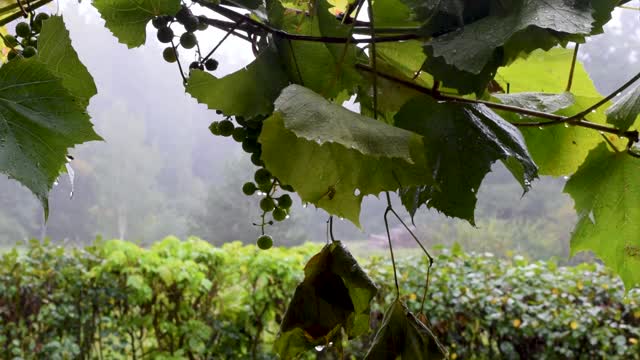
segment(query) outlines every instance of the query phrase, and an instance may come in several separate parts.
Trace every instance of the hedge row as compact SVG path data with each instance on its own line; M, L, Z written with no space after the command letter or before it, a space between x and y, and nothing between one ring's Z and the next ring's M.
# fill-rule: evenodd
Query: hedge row
M124 240L99 241L85 249L67 249L33 240L25 248L4 253L0 260L0 358L13 359L276 359L271 347L289 298L302 277L304 262L321 247L314 243L287 249L279 248L263 251L236 242L217 248L195 238L184 241L168 237L146 250ZM571 268L558 267L552 262L528 262L522 258L498 259L488 254L467 254L455 248L436 257L429 294L424 309L437 334L450 350L451 359L545 359L640 358L640 291L625 293L620 282L599 265L585 264ZM380 290L372 307L371 334L345 344L344 358L362 359L386 305L393 301L394 293L391 264L385 258L373 257L361 260L361 265L378 285ZM418 256L399 259L398 267L403 296L412 309L419 311L425 279L426 261ZM331 348L306 353L307 358L337 359Z

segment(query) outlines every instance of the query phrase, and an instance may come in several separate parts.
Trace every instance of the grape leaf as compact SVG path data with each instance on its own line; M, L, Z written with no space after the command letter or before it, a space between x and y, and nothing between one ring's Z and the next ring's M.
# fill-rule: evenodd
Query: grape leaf
M43 22L42 29L38 41L38 59L47 65L50 71L62 78L62 84L70 93L83 101L85 106L88 105L89 99L97 93L96 86L92 77L85 66L81 63L76 52L72 46L68 31L61 16L53 16Z
M381 326L374 339L371 347L365 356L364 360L381 360L402 359L423 360L442 359L447 358L448 354L446 350L440 343L431 330L426 325L419 321L400 300L396 299L385 313Z
M606 111L607 119L608 122L623 130L629 129L640 115L640 84L619 99L619 100Z
M525 59L518 59L508 66L499 69L496 79L500 82L503 88L509 88L511 93L526 92L553 93L563 93L566 88L566 81L558 81L568 79L573 55L573 49L553 48L548 51L538 50L534 51ZM575 95L589 97L601 97L581 62L577 61L574 68L571 92Z
M413 27L419 25L419 23L414 21L411 11L407 5L401 0L379 0L377 1L373 1L373 10L375 27Z
M527 146L542 175L562 176L573 174L583 162L589 151L595 147L602 140L598 133L586 128L559 124L554 126L538 127L524 127L520 129L526 141ZM570 116L597 102L600 98L582 97L573 97L575 102L571 106L558 109L562 102L544 102L544 98L554 98L549 94L536 94L528 93L527 97L538 96L539 103L524 103L520 94L496 95L502 103L538 110L555 113L559 115ZM547 121L541 118L523 117L513 113L506 113L499 113L514 123L537 121ZM604 117L602 108L586 116L587 120L599 123L604 123ZM570 94L563 95L555 95L560 99Z
M564 189L574 200L579 219L572 235L570 246L572 255L578 252L590 250L621 276L627 290L640 285L640 208L638 204L640 200L640 159L634 158L623 152L613 152L608 149L606 144L602 143L591 151L584 163L568 181Z
M63 81L48 70L48 66L34 59L12 61L0 67L0 171L17 180L32 191L42 204L47 218L48 214L48 192L66 162L67 149L83 142L101 139L93 130L82 101L71 95L63 85Z
M529 154L519 131L484 105L440 103L428 96L420 96L406 103L395 116L397 126L414 132L423 136L424 152L428 163L433 170L435 184L417 187L405 187L401 192L402 202L412 216L421 205L425 204L430 208L435 208L449 216L465 219L474 225L474 212L477 199L476 193L483 179L495 161L501 160L518 180L526 191L531 181L537 177L537 168Z
M201 103L207 104L208 108L220 110L227 115L237 115L249 118L258 115L270 114L273 110L273 102L288 83L287 76L278 65L279 61L277 54L273 48L267 48L250 64L245 68L237 71L222 78L218 78L206 72L198 70L192 71L185 90Z
M377 292L377 288L339 240L327 245L317 254L310 259L305 267L305 279L297 286L283 319L279 334L273 346L283 359L292 359L303 351L317 345L325 345L335 337L340 335L340 328L344 329L349 338L361 335L369 329L370 302Z
M431 184L431 173L425 165L421 137L408 131L354 113L338 105L332 104L319 95L299 85L291 85L284 90L276 102L276 112L264 122L259 140L262 145L262 158L268 170L284 183L292 185L304 201L312 203L328 212L348 219L359 226L359 215L362 198L368 194L377 194L382 191L399 189L400 185Z
M414 73L420 69L425 58L419 42L415 41L408 41L399 43L382 43L377 45L377 70L381 72L409 82L414 82L425 87L433 87L433 81L429 74L423 73L413 81ZM420 92L406 86L379 76L375 85L377 92L377 114L379 119L391 124L393 123L393 117L399 108L410 99L421 94ZM360 113L366 116L373 117L373 98L374 86L372 73L363 71L363 80L359 86L357 100L360 104Z
M99 12L105 21L105 25L121 43L126 45L130 48L138 47L145 43L146 35L146 27L149 21L159 15L175 15L180 8L180 0L138 0L134 1L128 0L95 0L91 3Z
M424 49L429 59L425 64L425 70L449 86L454 87L465 93L473 91L481 92L496 73L498 67L506 65L516 59L537 49L549 49L558 44L570 41L583 41L585 36L602 31L600 26L594 26L594 8L589 4L559 0L540 1L514 0L509 7L501 11L490 12L479 19L439 36L426 43ZM610 12L615 5L615 1L607 1L608 6L602 6L602 0L597 7L599 18L603 18L605 13ZM459 72L465 75L461 78L457 77Z
M353 44L348 44L345 52L345 44L337 44L302 41L291 41L284 39L276 38L276 42L283 63L292 82L300 84L328 98L336 98L344 89L349 94L353 94L361 78L354 65L358 56L362 56L362 51ZM293 34L320 36L347 37L349 31L347 26L341 24L329 11L330 6L326 0L321 0L313 3L314 7L307 9L311 16L295 12L287 11L282 14L282 29Z

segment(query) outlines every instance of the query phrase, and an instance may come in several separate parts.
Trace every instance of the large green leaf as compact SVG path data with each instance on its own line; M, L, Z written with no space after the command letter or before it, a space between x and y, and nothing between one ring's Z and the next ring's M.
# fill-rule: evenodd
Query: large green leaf
M371 346L364 359L367 360L392 360L401 359L422 360L443 359L447 357L447 351L441 345L431 330L424 324L417 319L414 314L410 312L406 305L399 300L395 300L385 314L381 326L376 335Z
M38 39L38 59L47 65L50 70L56 75L62 78L62 84L70 93L83 101L85 106L88 104L90 98L97 93L96 86L92 77L84 65L80 61L76 52L72 46L68 31L61 16L54 16L43 22L41 33Z
M402 190L402 201L409 212L413 215L420 206L425 204L430 208L435 208L449 216L463 218L473 224L477 192L483 179L495 161L501 160L520 182L525 190L537 176L537 167L530 157L519 130L483 105L475 105L448 103L440 103L428 96L422 96L412 99L395 115L396 125L419 134L423 136L424 152L428 163L432 169L435 184L417 187L408 187Z
M273 110L273 103L280 93L282 89L288 85L287 76L279 65L279 59L274 49L268 47L250 64L246 67L222 78L218 78L206 72L198 70L192 71L185 90L200 102L206 104L209 109L221 110L225 115L235 115L247 117L270 114Z
M613 152L608 149L606 144L602 143L590 152L584 163L569 180L564 189L574 200L579 219L571 239L571 255L581 251L590 250L621 276L627 290L640 285L640 214L640 160L622 152Z
M326 345L340 334L342 327L350 339L360 335L369 329L370 302L377 292L377 288L339 240L326 246L317 254L311 258L305 267L305 279L297 287L283 319L279 335L274 344L275 351L284 359L294 358L300 353L317 345Z
M520 129L526 141L527 146L534 160L540 169L540 174L556 176L572 175L583 162L589 151L595 147L602 139L598 133L590 129L581 127L559 124L554 126L538 127L524 127ZM555 95L551 94L519 93L521 94L495 95L503 103L546 112L553 112L559 115L570 116L597 102L600 98L582 97L574 97L573 105L562 107L562 105L571 105L567 100L572 95L568 94ZM545 121L544 119L521 116L511 113L500 113L514 123L522 122ZM599 109L595 112L588 115L585 119L600 123L604 123L603 109ZM538 102L522 100L525 96L529 98L537 97Z
M82 101L73 96L63 85L63 81L52 73L47 66L36 59L11 61L0 68L0 171L17 180L32 191L43 204L46 218L48 211L48 192L66 161L67 150L77 144L92 140L101 140L93 130Z
M465 9L461 9L459 14L451 14L459 9L447 9L444 13L439 5L427 20L431 23L439 21L441 12L447 16L445 22L450 22L449 18L457 19L458 24L445 26L445 33L435 37L425 44L425 52L429 56L424 69L449 86L454 87L463 92L480 92L485 88L489 80L495 75L498 68L537 49L549 49L555 45L569 41L582 41L584 37L601 31L599 24L594 26L594 16L601 18L607 17L615 5L615 1L592 0L597 6L580 2L571 2L563 0L536 1L522 0L515 0L510 2L509 6L493 9L488 1L479 11L475 11L470 23L460 24L460 18L464 18ZM437 24L436 29L444 28L441 24ZM598 12L594 15L594 6Z
M613 105L606 111L607 121L612 124L623 130L626 130L633 125L640 115L640 84L623 96Z
M338 105L332 104L319 95L306 88L296 85L289 85L282 93L276 102L276 111L264 124L259 140L262 145L262 159L270 171L284 183L292 185L304 201L312 203L328 212L348 219L358 226L361 199L368 194L377 194L382 191L392 191L404 185L431 184L430 171L425 167L421 136L354 113Z
M91 3L99 12L105 21L105 25L121 43L125 44L130 48L137 47L145 43L146 35L146 27L149 21L156 16L165 14L172 15L176 14L180 7L180 0L95 0Z

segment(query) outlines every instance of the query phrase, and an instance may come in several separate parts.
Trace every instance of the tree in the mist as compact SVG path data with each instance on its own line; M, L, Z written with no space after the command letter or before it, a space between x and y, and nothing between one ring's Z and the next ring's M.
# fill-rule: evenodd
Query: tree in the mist
M617 273L628 288L640 284L640 244L638 240L640 177L638 118L640 103L640 74L630 77L603 98L576 60L580 46L569 47L601 32L615 7L628 1L607 0L563 1L379 0L286 2L277 0L194 0L138 1L133 8L130 0L94 0L107 28L124 44L132 48L145 44L147 23L154 25L157 41L167 45L159 56L177 66L187 93L225 118L210 125L212 134L234 138L260 169L238 189L249 196L259 196L260 216L246 221L260 226L259 247L268 249L274 240L269 235L271 223L286 218L293 202L286 192L295 191L302 200L359 226L362 201L366 195L379 195L388 202L382 215L392 258L389 219L405 224L394 208L389 192L396 192L412 217L421 205L474 224L478 189L493 163L501 161L526 193L539 175L569 176L565 191L574 199L578 220L571 241L571 253L590 249ZM68 147L100 138L93 130L85 108L97 90L91 76L77 58L61 17L35 13L46 0L32 4L0 0L1 25L25 15L26 20L15 25L15 34L3 35L8 62L0 68L0 170L24 184L39 198L48 217L48 192L64 165ZM339 351L343 332L350 339L369 330L369 303L377 289L331 230L331 242L307 263L304 281L296 288L274 347L283 358L293 358L306 349L334 344ZM442 357L447 353L430 330L424 314L413 315L401 300L397 277L393 277L397 296L386 313L366 359ZM232 35L250 43L256 59L243 69L221 78L215 76L219 64L215 52ZM214 26L226 34L209 44L201 34ZM341 106L353 95L360 106L359 114ZM430 266L426 270L425 299Z

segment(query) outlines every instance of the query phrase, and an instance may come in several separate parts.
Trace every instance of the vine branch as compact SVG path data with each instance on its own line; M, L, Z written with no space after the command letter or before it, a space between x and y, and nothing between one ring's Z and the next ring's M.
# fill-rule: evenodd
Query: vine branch
M627 138L634 143L639 141L640 136L637 130L630 130L622 131L616 128L591 122L583 119L587 115L607 102L638 80L640 79L640 72L612 93L587 109L570 117L513 106L489 101L465 98L453 95L444 94L422 86L407 80L388 74L378 72L377 75L386 79L403 85L417 91L431 96L436 99L441 100L461 103L482 104L491 108L549 120L551 121L521 122L511 123L519 127L535 127L557 125L567 122L573 125L613 134ZM364 71L373 72L373 69L367 65L359 63L355 66Z
M420 38L420 34L410 33L378 37L372 36L367 38L357 39L349 37L313 36L309 35L293 34L273 27L265 23L263 23L243 14L237 12L229 8L202 0L194 0L192 1L219 14L235 22L244 21L250 26L245 29L249 32L255 32L262 31L277 37L285 39L301 41L341 44L350 43L354 44L388 42L392 42L416 39Z

